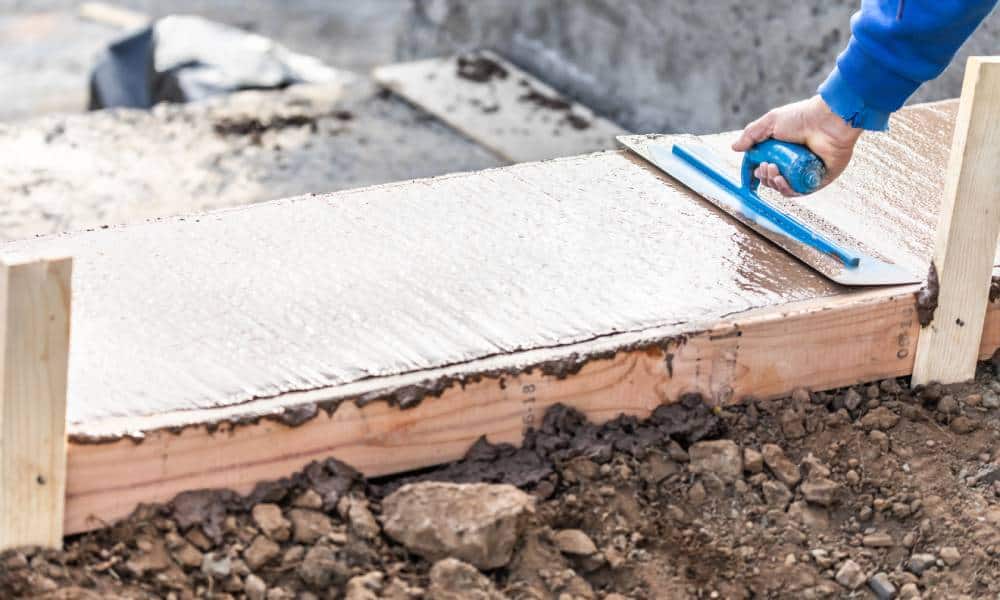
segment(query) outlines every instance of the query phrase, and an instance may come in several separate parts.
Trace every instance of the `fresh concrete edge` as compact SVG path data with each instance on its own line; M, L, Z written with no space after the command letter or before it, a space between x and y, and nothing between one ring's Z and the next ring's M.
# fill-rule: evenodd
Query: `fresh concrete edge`
M482 435L495 442L520 443L525 429L538 424L547 407L560 403L576 408L598 423L624 414L642 417L687 392L703 392L715 406L733 403L747 396L766 398L784 395L799 387L820 390L911 374L919 328L916 313L916 287L908 286L800 302L739 315L706 328L673 335L671 339L592 357L572 373L556 373L535 369L487 374L475 379L451 382L445 389L405 410L389 402L339 401L329 410L316 410L323 398L317 393L305 400L312 416L294 425L265 419L250 423L221 423L147 432L142 442L125 439L99 444L69 444L65 529L67 535L98 528L128 516L139 504L167 501L184 490L225 487L246 494L259 482L286 477L311 461L334 456L370 476L390 475L458 459ZM979 356L988 358L1000 345L1000 305L990 304Z

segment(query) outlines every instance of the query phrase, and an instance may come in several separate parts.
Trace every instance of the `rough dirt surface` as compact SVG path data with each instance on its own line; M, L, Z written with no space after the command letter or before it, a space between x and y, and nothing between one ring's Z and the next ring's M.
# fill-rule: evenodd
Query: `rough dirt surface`
M359 79L345 89L321 86L298 86L275 92L247 92L187 105L159 105L151 111L117 110L75 115L53 116L0 125L0 194L6 201L0 213L0 241L204 211L314 192L326 192L394 181L500 166L501 162L490 153L419 110Z
M984 598L1000 593L1000 456L996 449L1000 428L1000 386L990 365L982 367L976 384L947 388L930 386L911 393L903 379L824 393L795 392L789 399L746 402L724 410L707 408L696 395L658 410L646 421L623 417L597 427L566 407L553 408L521 448L478 442L463 461L414 475L366 482L348 467L333 460L313 464L287 480L260 485L250 497L210 491L184 493L167 506L148 507L114 527L67 540L64 552L23 549L0 554L0 597L83 598L411 598L898 598ZM414 510L431 502L438 511Z

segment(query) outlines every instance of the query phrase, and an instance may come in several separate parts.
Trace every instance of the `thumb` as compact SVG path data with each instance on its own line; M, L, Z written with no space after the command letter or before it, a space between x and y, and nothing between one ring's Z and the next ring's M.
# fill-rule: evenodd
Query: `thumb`
M746 126L740 136L732 145L733 150L739 152L745 152L751 149L755 145L770 138L773 134L775 125L777 120L777 115L773 110L755 121Z

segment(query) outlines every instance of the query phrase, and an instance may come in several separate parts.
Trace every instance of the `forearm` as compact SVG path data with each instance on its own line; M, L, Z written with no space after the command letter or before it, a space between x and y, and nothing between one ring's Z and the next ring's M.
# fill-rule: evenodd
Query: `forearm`
M836 68L820 87L820 94L833 111L856 127L875 130L886 130L889 115L900 108L921 84L938 76L947 66L964 42L997 4L997 0L863 0L861 9L851 20L852 37L847 47L838 59Z

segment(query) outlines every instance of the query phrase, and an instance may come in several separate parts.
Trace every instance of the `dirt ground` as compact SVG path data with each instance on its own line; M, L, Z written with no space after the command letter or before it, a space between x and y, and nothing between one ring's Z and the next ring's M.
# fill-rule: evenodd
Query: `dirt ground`
M68 539L63 552L24 550L0 554L0 597L77 598L381 598L582 599L597 598L985 598L1000 594L1000 454L996 449L1000 428L1000 387L991 364L982 366L975 384L910 391L904 379L824 393L798 392L775 402L750 400L724 410L710 409L696 395L659 410L647 421L624 417L597 427L569 408L553 408L521 448L478 442L463 461L417 474L368 482L335 460L313 464L287 480L260 485L250 497L211 491L185 493L166 506L147 507L115 527Z

